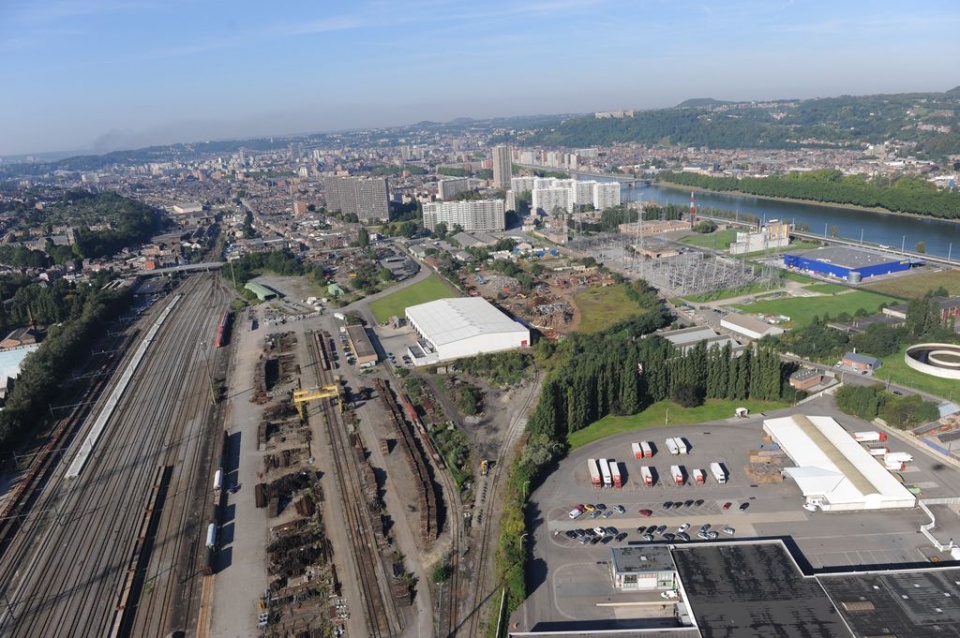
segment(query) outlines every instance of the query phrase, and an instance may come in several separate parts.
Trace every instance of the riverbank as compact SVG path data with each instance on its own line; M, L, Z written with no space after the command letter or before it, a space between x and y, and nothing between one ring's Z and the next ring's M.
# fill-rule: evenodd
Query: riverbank
M927 219L941 222L960 223L960 219L938 217L916 213L910 213L891 211L887 209L876 207L865 207L833 202L792 198L784 198L754 194L737 190L715 190L675 183L664 180L658 178L655 183L662 187L684 192L702 192L722 196L726 195L782 203L798 204L831 208L899 217L907 217L917 219Z

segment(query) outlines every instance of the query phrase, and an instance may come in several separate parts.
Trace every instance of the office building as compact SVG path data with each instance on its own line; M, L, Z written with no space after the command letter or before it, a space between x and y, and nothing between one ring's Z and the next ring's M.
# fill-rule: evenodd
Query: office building
M389 220L388 188L387 179L381 178L329 177L325 177L323 181L326 195L327 210L331 212L339 211L345 214L355 213L360 220Z
M423 223L425 228L432 231L438 223L443 222L447 225L448 230L452 230L455 225L459 225L466 231L492 231L505 229L504 202L500 200L480 200L478 201L461 201L428 203L423 205Z
M492 160L493 176L493 187L505 189L510 188L512 175L512 160L510 147L501 145L493 148Z

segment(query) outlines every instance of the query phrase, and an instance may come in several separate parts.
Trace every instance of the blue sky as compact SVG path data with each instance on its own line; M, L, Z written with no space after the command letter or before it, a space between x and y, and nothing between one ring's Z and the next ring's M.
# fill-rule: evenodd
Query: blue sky
M0 0L0 154L77 150L102 151L164 143L404 124L425 120L669 106L688 98L757 99L946 90L960 84L960 4L954 0L897 1L685 0L327 0L274 2L239 0Z

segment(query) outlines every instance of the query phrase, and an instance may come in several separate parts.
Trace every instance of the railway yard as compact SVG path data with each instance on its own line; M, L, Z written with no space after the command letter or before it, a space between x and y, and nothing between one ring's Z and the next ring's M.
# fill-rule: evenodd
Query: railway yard
M3 527L3 553L0 559L0 585L5 605L0 614L0 634L7 636L82 635L119 636L163 636L197 621L199 578L207 565L203 537L212 503L208 482L212 439L214 378L222 363L212 344L218 321L231 296L215 274L202 274L185 279L174 294L158 302L120 336L99 345L117 349L116 366L100 371L110 379L94 386L92 410L79 410L45 455L60 462L49 463L18 498L5 500ZM90 437L88 426L95 432L102 426L100 437ZM19 500L33 505L16 510Z
M461 422L437 387L425 387L412 403L402 378L385 364L368 371L349 364L339 322L329 315L308 316L266 329L257 320L267 306L227 313L232 294L218 274L200 273L183 278L167 294L112 324L93 348L86 374L78 370L70 401L45 445L20 461L25 472L0 501L0 636L70 635L135 636L477 636L497 613L499 587L492 568L498 528L496 509L500 479L536 394L537 380L510 395L487 398L504 404L481 424L503 444L483 443L489 471L479 472L479 457L460 461L473 467L450 471L435 431Z

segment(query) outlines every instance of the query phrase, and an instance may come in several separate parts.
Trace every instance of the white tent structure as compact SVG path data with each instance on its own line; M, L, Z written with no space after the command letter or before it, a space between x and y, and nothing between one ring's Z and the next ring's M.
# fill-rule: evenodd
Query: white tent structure
M914 507L917 499L888 470L831 417L795 415L788 417L764 420L764 429L785 452L798 467L784 469L784 473L795 480L808 503L818 506L825 511L847 511Z

